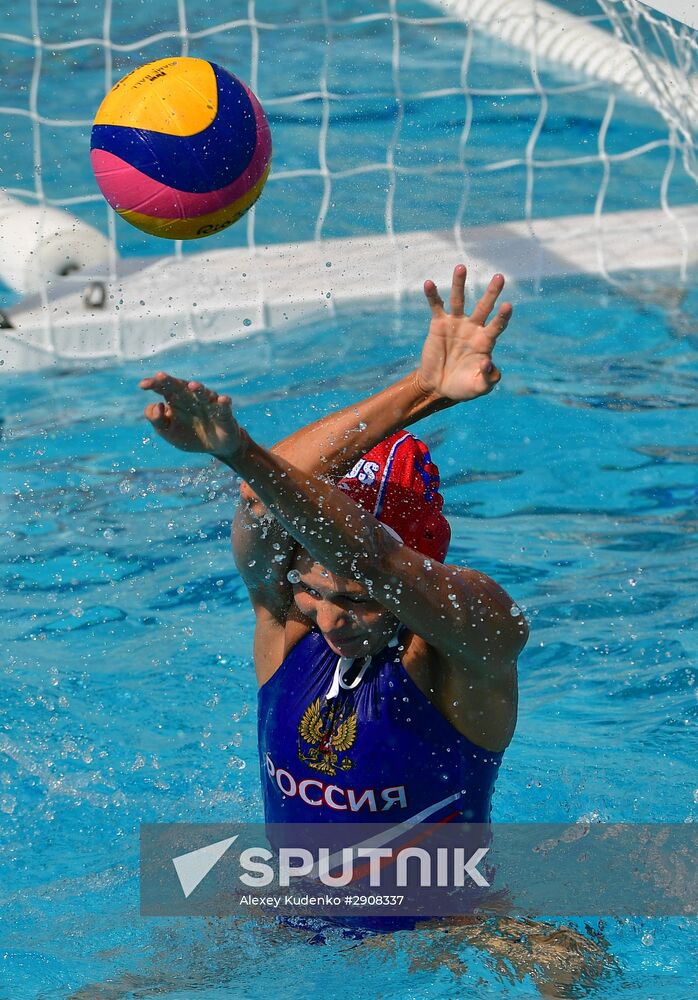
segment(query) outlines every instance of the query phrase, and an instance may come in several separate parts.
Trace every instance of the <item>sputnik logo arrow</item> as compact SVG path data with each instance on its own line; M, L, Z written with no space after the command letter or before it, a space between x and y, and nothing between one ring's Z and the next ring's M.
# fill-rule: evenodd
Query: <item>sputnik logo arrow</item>
M235 835L231 837L214 843L172 859L185 897L189 896L225 853L239 835Z

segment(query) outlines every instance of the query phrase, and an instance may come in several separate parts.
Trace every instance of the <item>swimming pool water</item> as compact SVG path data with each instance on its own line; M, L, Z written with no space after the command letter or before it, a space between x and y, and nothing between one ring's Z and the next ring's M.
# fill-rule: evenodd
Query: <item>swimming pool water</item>
M426 935L396 935L389 954L330 934L323 948L277 928L228 921L144 920L138 916L138 826L142 821L260 820L261 804L257 764L251 614L228 547L236 484L228 470L178 453L152 438L136 383L159 366L232 392L245 427L266 446L306 420L375 390L413 365L426 327L426 308L413 299L399 307L339 310L335 319L288 332L168 354L164 359L87 372L3 377L2 617L10 644L0 668L0 1000L57 999L108 977L121 980L110 995L191 998L341 995L350 983L356 997L534 997L532 982L516 983L470 947L454 949L469 970L462 980L432 950ZM533 634L520 663L521 705L518 732L506 755L494 800L496 821L697 821L695 734L698 706L695 661L696 442L696 294L689 290L681 304L659 279L627 282L624 294L584 279L509 290L517 314L499 350L504 380L490 397L421 424L440 469L454 538L449 559L490 572L526 608ZM469 87L494 93L476 95L464 174L440 169L457 160L465 107L462 95L422 100L416 93L459 86L464 29L400 25L400 106L395 97L389 19L356 26L349 18L376 10L375 4L332 0L332 46L323 23L299 29L297 0L256 0L257 20L289 25L286 31L260 31L259 90L274 134L274 173L318 169L321 99L283 105L280 96L316 89L325 53L331 101L326 156L332 174L396 154L395 230L450 227L466 184L465 226L524 217L525 169L519 164L491 173L488 162L522 158L541 105L537 96L501 92L532 87L527 59L489 39L477 38L468 71ZM621 970L592 994L633 1000L688 1000L697 968L695 920L606 921L604 931ZM45 118L90 120L105 93L103 51L95 46L44 52L37 107ZM601 90L558 92L581 81L540 67L551 105L535 153L542 161L594 153L607 98ZM312 239L324 190L319 175L287 181L272 177L256 210L257 242ZM382 171L334 178L324 236L383 232L388 174ZM42 124L42 181L48 198L87 197L95 192L88 161L89 127L59 128ZM535 171L534 215L591 211L602 175L598 163L572 169ZM655 207L667 152L658 148L613 165L607 209ZM102 6L39 0L43 39L65 41L102 35ZM125 44L177 25L177 3L135 4L113 0L112 40ZM0 183L33 188L32 132L25 116L2 116ZM666 131L657 114L620 97L606 141L611 154L660 138ZM0 39L0 106L27 106L34 54L30 46ZM250 79L251 35L245 28L191 42L190 50ZM170 40L115 54L114 77L178 49ZM117 236L123 255L163 253L163 245L118 221ZM672 204L695 201L695 186L677 165L669 190ZM5 12L1 31L30 35L29 4ZM209 4L187 0L188 30L195 33L212 25ZM105 230L106 206L97 200L70 209ZM244 223L206 243L213 249L246 242ZM400 1L404 16L434 16L433 7ZM323 14L319 0L302 5L306 21Z
M538 996L531 981L511 982L494 963L463 944L455 952L469 969L461 980L441 958L429 969L432 943L416 934L397 934L387 955L369 945L329 935L324 946L308 946L307 937L251 922L141 919L138 914L138 831L140 822L258 820L262 818L257 759L251 613L230 553L229 536L237 485L229 470L170 449L149 431L137 382L161 365L146 361L88 372L3 378L2 617L10 642L0 673L0 998L60 998L91 983L121 977L117 996L224 997L342 995L349 976L355 996L450 998L466 990L473 998ZM440 469L454 539L448 560L488 571L528 611L532 636L520 662L521 702L517 734L505 756L493 804L495 821L697 821L695 750L698 695L696 680L696 363L695 292L673 311L659 285L634 298L589 280L567 280L509 290L516 314L498 349L503 381L490 396L418 424ZM353 310L296 331L170 353L163 366L177 375L196 377L232 394L242 424L265 446L321 413L369 393L413 367L426 329L427 307L414 298L400 307ZM619 971L589 996L688 1000L695 975L696 921L636 919L603 922Z

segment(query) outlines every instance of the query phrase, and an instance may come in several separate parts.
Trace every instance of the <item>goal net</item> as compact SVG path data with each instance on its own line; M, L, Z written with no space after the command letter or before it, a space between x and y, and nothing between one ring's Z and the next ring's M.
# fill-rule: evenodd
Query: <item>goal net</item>
M215 22L206 0L169 0L140 6L124 0L75 5L71 0L21 0L0 31L0 291L4 371L56 361L89 362L102 358L143 356L185 341L227 338L366 296L400 295L420 287L427 270L448 272L456 259L467 259L476 282L498 268L510 278L538 282L545 276L590 271L615 282L627 270L669 268L677 285L685 280L697 232L695 136L698 113L695 31L634 0L573 0L555 5L536 0L249 0L230 4L228 20ZM145 236L116 217L98 192L89 167L90 128L95 111L112 84L138 65L173 54L203 57L230 69L252 87L267 112L273 135L272 171L261 199L241 222L213 238L180 244Z

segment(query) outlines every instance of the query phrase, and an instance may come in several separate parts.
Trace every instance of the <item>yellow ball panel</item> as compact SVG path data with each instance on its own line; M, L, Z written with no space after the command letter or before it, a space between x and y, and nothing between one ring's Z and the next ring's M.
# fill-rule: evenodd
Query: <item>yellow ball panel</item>
M94 124L131 127L184 137L199 133L211 125L217 113L218 101L217 84L213 69L207 60L188 57L173 57L152 62L133 71L115 85L100 105Z

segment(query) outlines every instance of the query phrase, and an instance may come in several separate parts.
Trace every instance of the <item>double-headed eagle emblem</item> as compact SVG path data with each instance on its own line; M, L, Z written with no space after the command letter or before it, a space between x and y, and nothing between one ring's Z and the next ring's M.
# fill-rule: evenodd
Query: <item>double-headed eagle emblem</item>
M307 707L299 723L299 736L298 753L299 759L320 772L334 776L338 768L345 771L352 767L352 761L346 757L339 761L339 754L347 751L355 743L357 731L357 719L355 711L349 714L334 703L330 706L321 707L320 697ZM300 737L310 746L307 755L301 750Z

